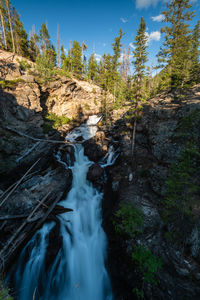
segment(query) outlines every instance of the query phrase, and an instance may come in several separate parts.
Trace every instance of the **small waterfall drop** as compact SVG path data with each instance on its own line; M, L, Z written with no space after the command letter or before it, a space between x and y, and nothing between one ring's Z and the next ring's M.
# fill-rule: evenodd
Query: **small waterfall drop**
M73 211L59 216L60 228L60 233L62 245L46 273L45 258L48 252L48 240L49 234L55 225L54 222L44 224L42 228L37 232L21 253L17 265L14 282L18 293L17 299L22 300L40 300L111 300L113 299L110 281L105 265L107 242L106 236L103 230L102 225L101 203L103 194L95 189L92 184L87 179L87 172L92 163L84 154L84 148L79 144L74 144L75 160L74 165L70 167L73 173L73 180L71 189L66 199L60 202L62 206L73 209ZM67 140L74 141L80 134L85 140L96 134L95 124L96 120L94 116L89 121L89 126L82 126L69 134ZM116 158L111 148L108 156L101 164L103 167L112 164Z

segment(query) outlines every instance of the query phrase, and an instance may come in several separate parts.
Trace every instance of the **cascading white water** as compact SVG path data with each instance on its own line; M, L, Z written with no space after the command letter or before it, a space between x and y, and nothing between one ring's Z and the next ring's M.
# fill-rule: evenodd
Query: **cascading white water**
M47 275L45 271L45 257L47 253L48 239L49 234L55 223L46 223L35 235L22 252L20 256L15 277L15 283L19 300L32 300L34 295L35 299L46 300L113 300L112 293L109 277L105 265L107 240L102 227L101 206L101 202L103 194L96 190L90 182L86 179L88 168L92 163L84 154L84 148L79 144L74 145L75 155L75 164L71 167L73 174L73 178L72 187L66 199L59 203L64 207L73 209L73 211L68 213L63 214L59 217L60 223L60 234L62 238L62 246L48 271ZM85 131L81 128L77 133L82 132L81 136L90 137L97 132L92 123L89 128L85 125ZM110 150L106 161L102 162L102 166L111 165L115 160L117 156L113 156L113 151ZM67 138L72 141L77 137L74 131Z

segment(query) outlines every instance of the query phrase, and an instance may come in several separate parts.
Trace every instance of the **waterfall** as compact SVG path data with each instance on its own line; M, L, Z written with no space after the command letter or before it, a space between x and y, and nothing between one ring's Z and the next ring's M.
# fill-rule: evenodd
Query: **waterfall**
M22 300L111 300L113 299L110 281L105 265L107 242L106 236L103 230L102 225L101 203L103 194L95 189L92 184L86 179L88 170L92 163L84 154L84 148L79 144L74 144L75 162L71 167L73 175L72 187L65 200L58 203L65 207L73 209L73 211L58 216L60 225L61 246L56 256L46 272L45 259L48 252L48 247L49 235L55 224L54 222L46 223L43 226L33 237L23 250L18 261L14 279L16 292L18 293L17 299ZM72 141L76 138L77 134L83 136L85 140L96 133L95 124L95 117L83 128L83 125L74 132L70 133L67 138ZM116 158L111 148L108 157L100 165L105 166L112 164Z

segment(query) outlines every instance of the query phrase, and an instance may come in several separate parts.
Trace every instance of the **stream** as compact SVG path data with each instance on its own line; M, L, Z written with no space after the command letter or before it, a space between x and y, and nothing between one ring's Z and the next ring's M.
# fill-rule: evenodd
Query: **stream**
M73 175L72 187L65 200L61 201L59 204L67 208L73 209L73 211L63 214L58 217L59 221L60 234L62 243L60 249L46 272L45 260L48 250L49 235L56 224L54 221L46 222L41 229L37 231L33 237L28 243L21 253L18 260L14 280L18 300L91 300L111 300L113 299L110 281L105 265L107 244L107 239L102 227L102 218L101 205L103 194L96 189L86 178L89 167L93 164L84 154L84 149L82 145L76 143L76 138L81 136L85 140L95 136L97 129L96 125L100 118L96 116L91 116L86 123L68 134L67 140L74 144L74 149L75 161L74 165L67 164L72 171ZM100 163L103 168L114 163L117 156L111 146L107 155Z

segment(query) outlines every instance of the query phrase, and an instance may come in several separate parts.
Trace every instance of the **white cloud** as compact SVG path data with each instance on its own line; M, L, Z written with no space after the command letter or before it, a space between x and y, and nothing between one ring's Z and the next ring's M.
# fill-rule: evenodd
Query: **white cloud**
M153 21L160 22L164 20L165 18L166 17L162 14L152 17L151 18Z
M132 42L128 44L130 45L129 46L133 49L135 49L136 48Z
M103 47L107 46L106 45L106 43L103 43Z
M100 54L95 53L95 55L94 55L97 62L101 62L100 61L102 57Z
M149 34L146 32L146 34L148 38L148 43L150 43L152 41L159 41L161 37L161 35L160 31L154 31Z
M147 8L152 5L154 6L158 4L157 3L161 0L136 0L136 8L142 9L143 8Z
M169 2L172 0L135 0L136 6L136 8L140 9L147 8L153 5L154 6L155 6L160 2ZM190 0L191 3L195 3L199 1L197 0Z
M120 19L123 23L127 23L129 21L125 18L121 17Z

